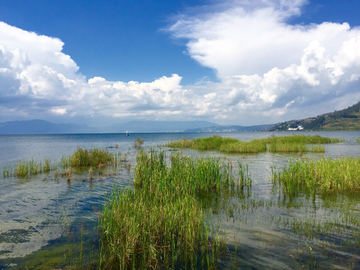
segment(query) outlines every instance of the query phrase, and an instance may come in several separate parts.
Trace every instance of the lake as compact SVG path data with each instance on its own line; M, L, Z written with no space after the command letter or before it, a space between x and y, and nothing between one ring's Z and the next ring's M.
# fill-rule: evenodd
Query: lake
M44 161L47 157L55 165L65 156L72 154L78 147L107 149L112 153L120 152L123 162L116 168L110 168L94 174L94 178L90 181L88 169L75 171L69 182L60 174L56 177L53 172L40 174L28 178L0 177L0 269L52 269L63 268L67 265L79 266L79 256L81 243L83 243L83 261L90 261L94 258L98 249L97 236L98 216L107 194L116 186L131 186L138 150L131 146L137 137L144 139L143 149L164 150L168 159L174 150L162 146L165 142L178 140L185 136L189 139L217 135L248 141L253 139L295 134L316 135L344 139L345 142L324 145L326 153L306 153L300 158L317 159L324 157L339 158L347 156L360 157L360 143L355 140L360 137L360 132L244 132L240 133L196 133L132 134L73 134L51 135L0 135L0 169L8 168L23 160L31 160ZM247 154L224 154L217 151L198 151L184 148L181 154L203 157L217 157L225 162L233 164L240 162L248 165L253 186L246 196L241 198L235 197L225 202L227 206L208 212L207 217L210 222L221 227L222 235L227 244L226 253L220 258L219 269L290 269L311 268L360 269L360 197L358 193L309 196L301 193L290 199L282 196L270 181L272 168L286 167L290 159L299 159L298 153L284 154L273 153Z

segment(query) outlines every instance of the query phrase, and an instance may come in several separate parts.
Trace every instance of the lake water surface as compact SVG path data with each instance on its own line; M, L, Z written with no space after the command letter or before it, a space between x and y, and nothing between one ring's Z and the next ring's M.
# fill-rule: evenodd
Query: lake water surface
M178 140L185 136L189 139L212 136L212 133L169 133L163 134L91 134L36 135L12 135L0 136L0 169L14 165L19 161L32 159L41 161L48 157L56 165L63 156L71 155L77 148L106 148L113 153L120 152L124 161L118 168L110 168L94 175L94 179L90 181L88 170L77 171L69 183L62 175L55 176L53 172L33 176L29 179L13 177L0 177L0 269L56 269L63 268L67 265L80 265L79 255L81 238L83 243L83 261L91 261L95 256L98 249L97 236L98 213L104 202L106 194L115 186L131 186L138 150L131 146L137 137L144 139L143 149L164 150L169 158L173 150L162 146L165 142ZM276 154L267 152L254 155L236 154L223 154L217 151L200 151L185 149L183 155L220 157L225 162L248 164L253 187L244 197L235 197L225 202L226 206L209 212L207 217L215 226L219 225L228 247L218 266L222 269L331 269L360 269L360 195L356 193L352 194L334 194L326 196L319 194L314 197L306 194L300 194L294 198L284 198L276 189L270 180L272 167L282 168L287 166L289 160L299 158L299 154ZM346 139L341 143L324 145L326 153L308 153L300 158L317 159L323 157L339 158L347 156L360 157L360 143L355 140L360 137L360 132L302 132L299 134L316 135ZM290 132L283 133L246 132L242 133L217 133L217 135L248 141L251 139L294 134Z

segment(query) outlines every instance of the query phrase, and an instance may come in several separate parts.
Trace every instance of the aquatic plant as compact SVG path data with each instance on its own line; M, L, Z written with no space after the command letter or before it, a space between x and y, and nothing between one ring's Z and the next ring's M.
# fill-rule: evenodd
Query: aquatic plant
M193 140L187 140L185 136L182 139L178 141L172 141L165 144L165 146L169 147L180 148L190 148L198 150L220 150L220 149L222 145L232 143L239 142L239 140L231 138L223 138L219 136L215 135L214 136L202 138L197 138Z
M51 169L51 163L49 159L47 158L46 158L43 166L42 169L43 172L49 172Z
M304 189L311 192L318 190L325 192L334 191L353 191L360 190L360 158L354 158L348 157L346 158L333 159L327 158L322 158L316 161L306 160L295 160L291 161L288 168L286 168L279 172L273 170L272 175L272 179L279 182L286 192Z
M19 162L16 167L16 176L20 177L24 177L28 175L29 171L29 164L27 162L23 161L21 162Z
M325 148L323 146L319 145L315 145L311 146L311 147L310 151L314 153L323 153L325 152Z
M93 167L90 167L89 172L89 179L92 180L93 178L93 172L94 172L92 168Z
M269 147L269 152L305 152L309 151L305 144L289 143L271 143Z
M251 183L251 178L249 176L249 172L247 163L245 166L239 162L238 164L239 176L239 185L241 189L245 186L249 188L250 186L251 188L252 181Z
M59 162L59 166L60 166L65 169L65 168L70 167L71 161L71 156L62 156L61 160Z
M267 143L285 143L306 144L318 144L337 143L345 141L342 139L336 138L324 137L317 135L308 136L302 135L294 134L290 136L277 136L279 137L273 136L268 138L260 139L255 139L260 141L264 141Z
M181 148L190 148L198 150L216 150L229 153L257 153L266 151L266 144L270 144L269 149L270 152L300 152L300 153L309 151L305 144L314 144L335 143L343 141L343 140L336 138L323 137L316 135L312 136L298 135L293 135L291 136L280 136L278 137L272 136L268 138L259 139L255 139L248 142L246 141L241 141L231 138L223 138L219 136L215 136L202 138L197 138L193 140L188 140L184 137L178 141L172 141L165 144L166 147ZM318 146L312 148L311 152L323 152L325 148Z
M97 148L91 149L86 149L78 148L73 155L67 156L62 156L61 160L57 163L52 163L50 159L46 158L43 162L32 159L27 161L20 161L14 165L10 165L4 166L3 171L3 177L10 177L14 176L21 177L30 177L37 174L42 173L47 173L54 170L54 178L56 179L58 175L58 171L59 167L63 168L64 172L60 175L65 176L69 179L68 175L70 175L64 171L68 172L70 167L91 166L100 168L110 164L114 165L115 170L121 159L121 153L119 152L114 154L110 153L106 150L102 150ZM93 176L91 172L90 177Z
M102 164L105 165L111 163L113 160L113 155L108 152L108 150L102 150L98 148L90 149L85 149L78 147L78 148L72 156L71 155L70 162L70 166L72 167L89 166L94 166L94 167L98 166Z
M32 159L28 161L20 161L18 162L14 165L8 165L3 168L3 177L9 177L13 176L22 177L28 177L32 175L36 175L36 174L48 172L56 167L49 159L45 159L45 161L43 164L41 161L37 161L33 159Z
M182 137L179 141L172 141L165 144L165 146L169 147L178 148L192 148L193 142L193 140L187 140L187 138L186 137Z
M221 145L220 150L221 152L234 153L254 153L265 152L266 150L266 143L255 141L249 141L251 142L243 141L236 141L238 142L230 143L225 143Z
M144 140L138 137L137 138L134 142L133 145L134 148L141 148L142 144L143 146Z
M142 150L137 157L134 181L135 190L130 189L114 188L103 209L99 223L100 239L101 243L99 264L100 268L140 269L149 268L175 268L175 265L191 266L193 268L205 264L208 268L215 267L223 245L218 233L212 231L209 224L205 224L205 217L198 200L200 194L218 192L228 190L233 179L229 176L229 172L218 159L198 159L182 156L178 153L171 157L171 168L167 168L164 152L157 153L152 151L148 154ZM199 252L202 259L198 261Z

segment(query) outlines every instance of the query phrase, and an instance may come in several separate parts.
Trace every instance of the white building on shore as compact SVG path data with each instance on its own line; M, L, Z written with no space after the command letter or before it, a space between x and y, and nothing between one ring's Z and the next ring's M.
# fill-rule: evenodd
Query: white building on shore
M299 131L305 129L300 125L298 125L297 128L290 128L289 126L288 130L291 131Z

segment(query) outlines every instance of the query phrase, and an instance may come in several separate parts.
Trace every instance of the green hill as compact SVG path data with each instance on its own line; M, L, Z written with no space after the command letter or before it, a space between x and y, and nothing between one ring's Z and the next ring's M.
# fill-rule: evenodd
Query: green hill
M276 131L287 130L290 128L296 128L300 126L304 128L304 130L322 130L327 131L350 130L360 130L360 102L359 102L347 108L342 110L324 114L314 117L301 120L294 120L281 123L274 126L270 131Z

